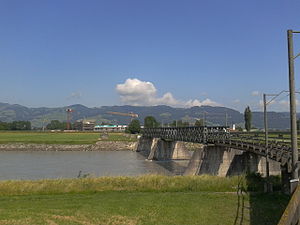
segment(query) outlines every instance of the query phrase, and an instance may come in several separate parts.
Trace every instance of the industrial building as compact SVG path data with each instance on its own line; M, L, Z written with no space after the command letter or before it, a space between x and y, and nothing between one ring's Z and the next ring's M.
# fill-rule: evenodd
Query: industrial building
M127 126L128 125L97 125L95 126L94 127L94 131L107 132L124 132Z

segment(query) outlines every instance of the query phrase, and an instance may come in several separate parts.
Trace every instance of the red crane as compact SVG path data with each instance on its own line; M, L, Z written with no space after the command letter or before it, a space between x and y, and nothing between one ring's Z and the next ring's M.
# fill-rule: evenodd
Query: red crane
M110 114L123 116L126 116L131 117L131 122L134 118L138 118L138 114L132 113L133 112L128 113L116 112L109 111L105 113Z
M67 125L66 129L69 130L71 129L71 122L72 116L72 112L74 112L74 110L70 108L68 108L66 109L67 117Z

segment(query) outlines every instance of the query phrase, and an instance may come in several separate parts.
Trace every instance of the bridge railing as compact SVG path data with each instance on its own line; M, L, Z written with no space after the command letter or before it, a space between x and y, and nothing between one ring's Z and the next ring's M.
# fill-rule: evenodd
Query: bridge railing
M222 139L226 139L230 138L228 133L226 129L227 127L223 127L217 126L219 127L213 127L204 126L200 127L175 127L153 128L148 128L142 129L142 133L144 137L161 138L169 140L172 140L183 141L201 143L205 143L209 140Z
M184 141L204 143L209 142L218 142L221 140L227 140L238 142L236 141L241 141L245 143L261 146L259 145L265 145L265 138L263 132L229 132L227 127L219 126L211 126L213 127L204 126L202 127L172 127L150 128L146 128L142 130L143 136L148 137L154 137L167 139L172 140L179 140ZM276 133L277 136L269 136L268 146L271 147L277 146L281 148L289 148L290 142L289 138L280 134Z
M238 146L242 147L251 145L251 148L258 151L261 155L265 155L266 149L265 141L262 131L261 133L255 132L229 132L228 127L220 126L204 126L200 127L170 127L148 128L143 129L142 132L144 137L155 138L160 138L168 140L181 141L200 143L226 144L230 146ZM281 155L283 150L285 152L290 152L290 148L289 142L280 138L269 138L267 149L277 149L281 151Z

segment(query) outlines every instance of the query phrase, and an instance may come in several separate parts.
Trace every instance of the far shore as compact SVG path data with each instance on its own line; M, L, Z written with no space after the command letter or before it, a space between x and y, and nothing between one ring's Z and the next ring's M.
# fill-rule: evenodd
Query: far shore
M0 151L135 151L137 142L121 141L100 141L95 144L47 144L25 143L14 143L0 144Z
M16 142L0 144L0 151L136 151L138 143L137 141L99 141L94 144L58 144L36 143L20 143ZM188 150L193 151L202 147L202 144L193 143L189 143L185 142L184 144Z

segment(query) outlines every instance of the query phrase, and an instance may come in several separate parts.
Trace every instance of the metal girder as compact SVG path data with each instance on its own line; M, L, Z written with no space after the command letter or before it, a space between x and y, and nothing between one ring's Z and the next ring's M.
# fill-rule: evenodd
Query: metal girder
M268 145L268 153L267 153L265 143L256 135L252 136L247 133L241 133L235 132L229 133L226 127L220 126L213 126L211 127L205 126L201 127L175 127L153 128L148 128L142 129L142 136L149 138L160 138L168 140L177 141L191 142L196 143L211 144L220 145L241 150L244 151L248 151L262 156L266 156L266 153L272 159L277 161L283 164L287 163L290 168L291 158L291 147L284 143L275 141L270 141Z

